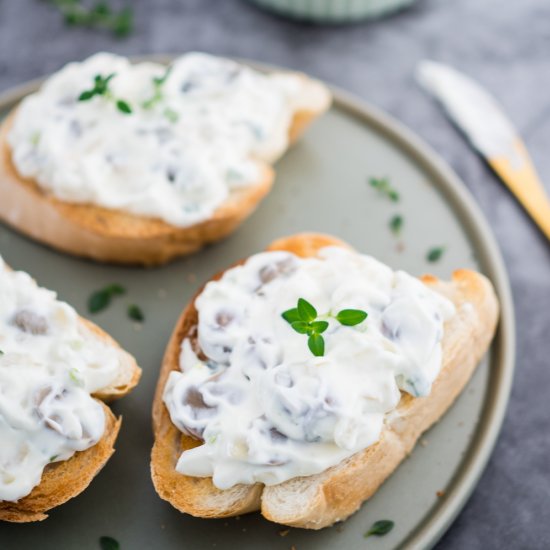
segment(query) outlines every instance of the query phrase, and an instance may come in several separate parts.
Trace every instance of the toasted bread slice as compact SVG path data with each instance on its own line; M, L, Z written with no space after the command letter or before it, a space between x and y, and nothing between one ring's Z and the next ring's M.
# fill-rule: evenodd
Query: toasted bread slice
M398 407L387 418L380 440L375 444L319 474L292 479L277 485L238 485L228 490L220 490L213 485L211 479L186 476L176 472L175 467L182 450L202 443L183 434L173 425L162 399L163 390L170 371L179 369L180 346L183 339L196 332L197 314L193 299L180 317L167 348L160 375L153 407L153 418L155 438L151 464L153 482L159 495L182 512L201 517L226 517L259 509L268 520L295 527L319 529L346 518L357 510L378 488L413 448L419 436L439 419L463 389L492 340L498 317L498 304L492 285L484 276L470 270L458 270L448 283L428 275L421 278L426 285L450 299L456 307L456 314L446 323L443 341L443 365L428 397L414 398L404 392ZM343 242L328 236L313 234L300 234L275 241L267 250L285 250L302 257L314 256L324 246L349 246Z
M261 176L256 184L232 190L227 200L216 210L211 218L187 227L175 227L159 219L142 216L89 204L69 203L58 199L41 189L35 181L21 177L13 164L7 139L13 120L14 113L10 113L0 128L0 219L30 237L64 252L104 262L124 264L159 265L179 256L192 253L206 245L226 237L249 216L272 187L275 175L273 168L263 161L257 161ZM308 98L309 108L296 112L289 130L290 143L295 142L305 130L309 124L329 107L331 100L330 92L324 85L303 75L304 97Z
M46 512L81 493L90 483L103 467L114 452L114 446L121 424L121 418L116 418L111 409L103 402L117 399L129 393L137 384L141 376L141 370L132 356L121 348L118 343L98 326L84 318L80 318L82 332L91 338L98 339L115 348L118 352L120 368L117 378L111 385L92 394L101 404L105 413L105 430L102 439L95 445L84 451L76 452L69 460L52 463L45 468L39 485L34 488L31 493L16 502L0 501L0 520L20 523L45 520L48 516Z

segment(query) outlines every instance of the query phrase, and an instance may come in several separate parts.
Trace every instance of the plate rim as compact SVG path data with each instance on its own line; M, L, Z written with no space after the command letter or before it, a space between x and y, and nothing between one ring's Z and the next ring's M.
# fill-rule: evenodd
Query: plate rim
M514 306L507 271L495 237L480 207L460 177L434 148L412 130L391 115L358 96L329 83L322 81L330 90L333 96L332 108L340 109L385 137L404 154L420 166L459 218L460 224L482 255L479 259L487 275L493 283L500 302L500 318L497 332L490 348L492 353L490 378L496 381L495 388L485 395L482 412L473 438L443 499L428 511L425 519L408 535L401 548L433 548L461 511L477 485L493 451L504 420L511 391L514 373L516 344ZM48 75L24 82L0 92L0 111L6 111L38 88ZM128 56L132 61L153 61L167 63L179 54L157 54ZM241 58L234 58L238 61L264 71L288 71L292 69Z

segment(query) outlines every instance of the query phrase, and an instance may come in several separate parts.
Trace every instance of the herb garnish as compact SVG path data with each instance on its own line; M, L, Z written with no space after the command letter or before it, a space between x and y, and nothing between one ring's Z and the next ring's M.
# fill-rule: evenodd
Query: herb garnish
M113 296L125 294L125 290L120 284L112 284L92 293L88 300L88 308L91 313L96 313L108 307Z
M365 539L371 536L383 536L390 532L393 528L395 524L392 520L379 520L374 523L371 527L364 535Z
M155 105L162 100L163 96L162 92L162 88L172 70L172 66L168 66L164 73L161 77L152 77L153 89L153 95L142 103L142 107L147 110L152 108Z
M139 322L143 322L145 319L144 315L140 307L134 304L132 304L128 306L127 313L129 318L135 321Z
M179 114L174 110L168 107L164 109L163 114L168 121L172 123L176 123L179 119Z
M120 550L120 546L119 542L115 539L109 536L102 536L99 540L99 545L100 543L101 550Z
M97 96L103 96L106 100L113 101L119 111L125 114L132 114L132 108L128 102L119 98L115 98L109 87L109 83L116 75L116 73L112 73L107 76L97 75L94 78L94 86L91 88L82 92L78 97L78 101L88 101Z
M72 26L82 26L92 28L100 28L113 32L116 36L121 37L127 36L133 29L133 12L131 7L126 7L116 12L111 8L106 0L101 0L97 1L90 7L84 6L81 0L52 0L52 4L60 11L63 16L66 24Z
M330 312L324 316L319 316L316 309L307 301L302 298L298 298L297 307L285 311L281 315L291 326L298 333L308 335L308 347L314 356L324 356L325 342L322 334L327 330L329 323L323 319L331 318L335 319L341 324L347 326L354 326L361 323L367 318L368 314L364 311L356 309L345 309L334 315Z
M429 262L433 263L439 261L445 251L445 247L441 246L439 247L435 247L429 250L426 256L426 260Z
M393 234L397 236L400 234L404 221L403 217L401 215L397 214L398 215L395 215L390 219L389 226Z
M4 351L2 350L0 350L0 356L3 355L4 355Z
M72 381L78 386L83 387L84 385L84 381L79 377L80 372L75 368L71 368L69 371L69 376Z
M162 89L172 70L172 66L168 66L161 77L156 77L152 78L153 88L153 95L142 103L143 109L148 110L152 109L156 104L162 101L163 97L163 91ZM176 123L179 119L179 115L176 111L169 107L166 107L161 114L171 123Z
M370 185L377 190L382 194L388 197L392 202L398 202L400 197L399 194L391 184L389 178L385 177L383 178L379 178L371 177L369 180Z

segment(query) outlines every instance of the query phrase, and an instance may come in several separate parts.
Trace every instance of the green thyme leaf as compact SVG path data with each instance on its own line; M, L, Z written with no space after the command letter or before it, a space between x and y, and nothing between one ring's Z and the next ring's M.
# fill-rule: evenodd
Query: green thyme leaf
M353 309L346 309L340 311L335 317L342 325L349 326L354 326L361 323L366 319L368 315L365 311L361 310Z
M398 202L400 198L399 194L396 189L393 188L388 178L379 178L371 177L369 180L370 185L374 188L378 190L380 194L387 196L390 200L394 202Z
M111 295L103 290L94 292L89 298L88 303L88 308L90 313L96 313L106 308L110 303L111 299Z
M364 535L365 539L371 536L383 536L390 532L393 528L395 524L392 520L379 520L374 523L371 527Z
M310 323L310 325L309 325L314 333L320 334L326 331L329 325L330 324L326 321L317 321Z
M391 219L389 223L390 228L392 232L396 236L400 234L403 224L404 221L402 216L400 215L394 215Z
M161 77L153 77L152 80L154 90L153 95L142 103L142 107L145 109L150 109L158 103L163 99L162 87L166 81L172 70L172 66L168 66L164 73ZM172 122L176 122L179 116L176 112L168 108L164 111L164 115Z
M153 80L153 84L158 87L163 86L172 71L173 67L171 65L166 68L166 69L164 73L161 77L154 77Z
M33 132L30 138L30 141L33 146L37 146L40 142L41 138L41 133L40 131L37 131Z
M85 385L83 381L80 377L79 375L79 371L75 368L71 368L69 371L69 376L73 382L77 385L81 387Z
M115 539L109 536L103 536L99 538L99 543L101 550L120 550L120 546L119 542Z
M123 286L117 283L113 283L115 284L111 284L106 287L105 288L106 291L112 295L121 295L125 294L126 290Z
M292 323L297 321L301 321L301 318L297 308L292 308L282 313L281 315L288 323L292 324Z
M166 108L163 112L163 115L167 118L169 122L174 123L178 122L179 118L179 114L174 110L170 108Z
M307 334L310 330L310 325L307 323L303 321L296 321L291 323L291 327L297 332L301 334Z
M309 302L302 298L299 297L297 305L298 312L302 320L306 322L310 322L315 320L317 316L317 311Z
M140 307L134 304L128 306L127 313L129 318L135 321L139 322L143 322L145 319L145 317Z
M125 101L120 99L116 101L116 105L119 111L126 114L130 114L132 113L132 109L130 105Z
M85 101L89 100L95 96L96 94L95 90L87 90L83 92L82 92L78 98L79 101Z
M116 99L114 98L113 94L109 88L109 83L116 75L116 73L112 73L105 77L99 74L94 77L94 84L92 88L84 91L78 96L78 101L87 101L96 96L101 96L105 98L105 100L114 101L116 106L119 111L125 114L132 114L132 108L128 102L120 98Z
M324 338L320 334L314 333L309 336L308 341L308 346L310 350L314 356L323 356L325 348Z
M432 263L436 262L440 260L445 251L445 249L442 245L441 247L435 247L431 249L427 252L426 259L427 261Z
M2 350L0 350L0 356L3 355L4 355L4 351Z
M100 290L93 292L88 299L88 309L90 313L98 313L109 306L113 296L124 294L125 290L120 284L111 284Z
M132 32L133 28L133 12L130 7L126 7L116 16L112 25L112 29L115 35L122 38L128 35Z
M60 455L54 455L50 457L49 460L50 463L55 461L58 457Z

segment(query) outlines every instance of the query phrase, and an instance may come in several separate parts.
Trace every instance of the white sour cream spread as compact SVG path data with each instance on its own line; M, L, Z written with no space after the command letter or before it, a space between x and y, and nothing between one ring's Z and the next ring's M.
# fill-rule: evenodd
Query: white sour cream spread
M305 92L304 80L295 74L263 74L229 60L198 53L186 54L174 61L169 71L162 65L150 62L131 64L127 58L100 52L81 63L71 63L48 79L37 93L30 95L19 106L8 138L15 167L22 176L35 180L44 190L67 202L90 203L139 215L159 218L173 225L183 227L207 219L227 198L232 189L256 184L261 176L258 159L271 162L283 153L288 144L288 133L294 113L299 110L316 107L315 102L323 99ZM96 76L106 77L113 74L109 84L110 96L97 95L86 101L78 101L81 93L92 88ZM130 114L123 113L116 106L116 100L124 100L133 109ZM158 85L154 79L166 79Z
M88 449L101 439L105 428L105 417L101 405L91 397L91 393L107 386L116 379L119 363L118 355L115 349L90 336L80 325L76 311L67 304L57 300L54 292L38 287L27 273L9 271L0 256L0 501L16 501L30 493L40 482L43 471L47 464L68 459L77 451Z
M337 247L322 249L318 258L301 259L287 252L266 252L250 257L245 264L228 270L219 281L209 282L195 303L199 317L196 340L184 339L181 350L180 371L171 372L164 391L164 400L174 424L183 432L203 440L205 444L181 453L176 470L192 476L212 476L214 484L222 489L241 483L277 484L294 477L318 473L376 442L380 436L386 414L396 408L403 390L417 397L428 395L442 364L441 342L444 323L455 311L452 303L406 273L392 270L371 257ZM297 333L280 314L296 306L298 298L305 298L330 325L323 335L325 342L325 355L317 358L309 351L306 335ZM363 309L369 317L357 326L343 326L331 316L344 309Z

